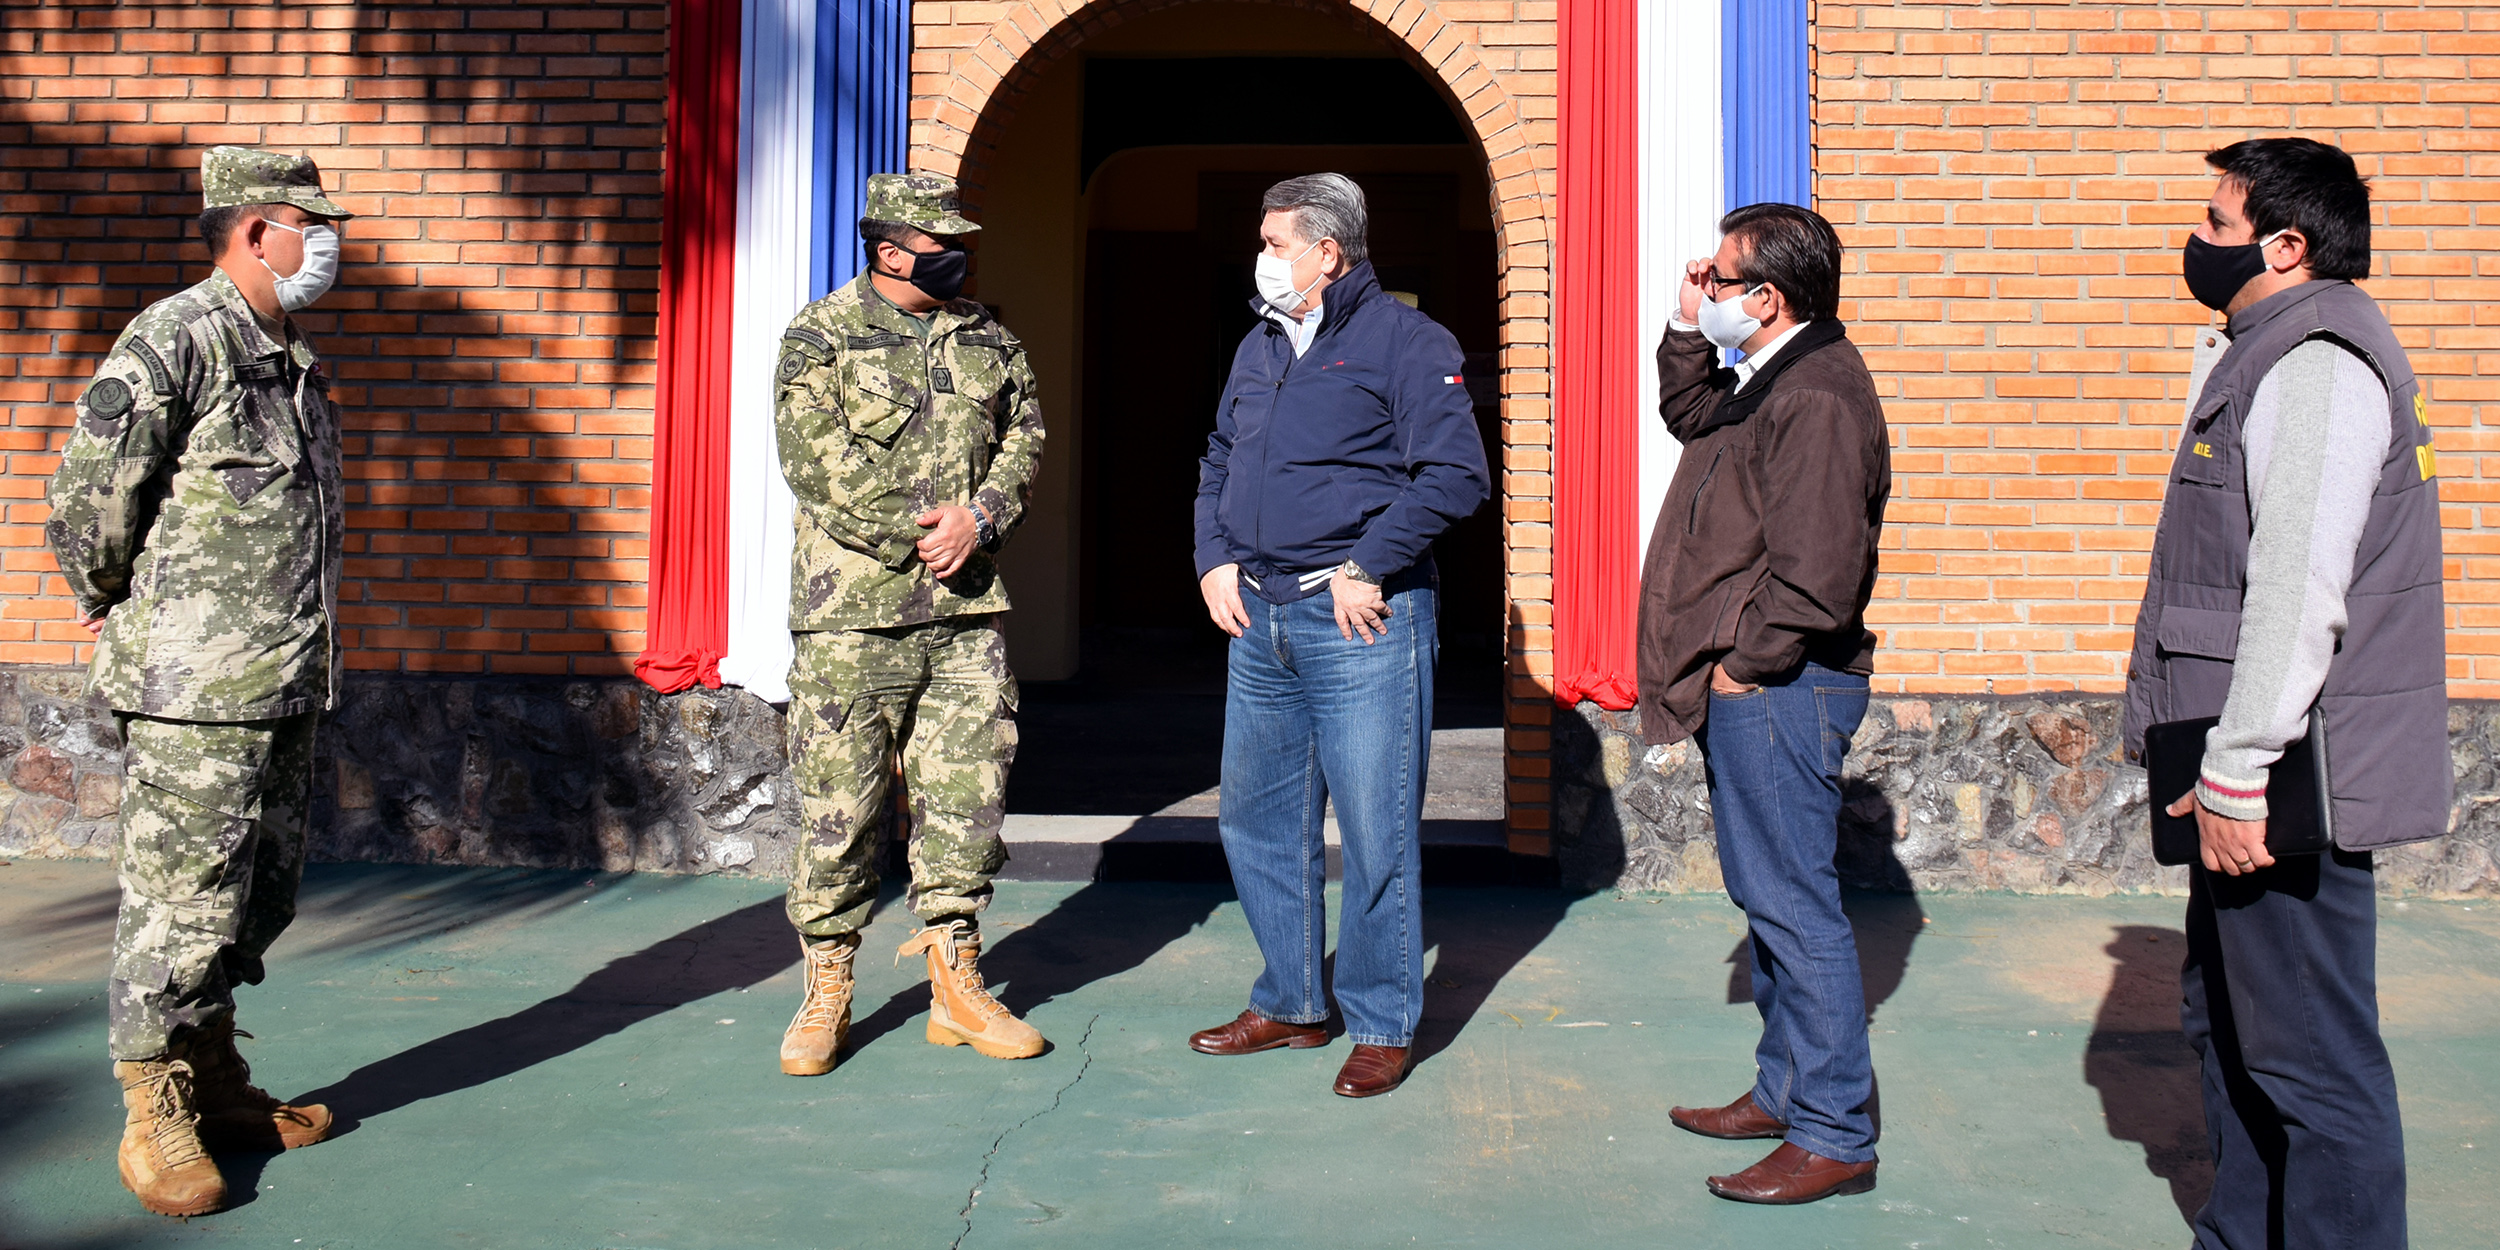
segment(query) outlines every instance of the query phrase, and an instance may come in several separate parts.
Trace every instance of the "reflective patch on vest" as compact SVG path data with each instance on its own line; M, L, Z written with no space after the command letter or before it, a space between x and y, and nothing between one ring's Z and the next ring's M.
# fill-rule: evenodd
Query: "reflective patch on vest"
M2194 444L2192 448L2192 454L2200 457L2211 458L2212 454L2211 444L2200 441Z
M2414 400L2414 410L2418 424L2427 427L2429 424L2427 416L2427 400L2424 394L2417 391Z
M2421 480L2427 483L2436 477L2436 452L2432 445L2425 443L2414 448Z

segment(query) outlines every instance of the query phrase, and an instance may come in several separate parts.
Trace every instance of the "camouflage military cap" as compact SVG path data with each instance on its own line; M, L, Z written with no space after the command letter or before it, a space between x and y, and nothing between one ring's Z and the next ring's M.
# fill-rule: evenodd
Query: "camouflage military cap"
M348 210L324 196L316 164L309 158L235 146L212 147L202 158L203 209L260 204L292 204L318 216L338 219L354 216Z
M980 231L980 226L963 217L960 190L954 179L936 175L873 174L867 181L862 220L900 223L933 235L960 235Z

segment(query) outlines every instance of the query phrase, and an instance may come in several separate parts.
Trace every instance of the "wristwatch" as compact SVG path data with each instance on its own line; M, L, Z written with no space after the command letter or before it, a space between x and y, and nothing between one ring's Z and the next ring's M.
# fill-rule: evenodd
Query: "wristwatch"
M1364 570L1350 557L1340 565L1336 571L1352 581L1376 587L1381 585L1380 579Z
M984 509L978 503L967 505L976 519L976 537L978 545L986 548L995 544L998 538L997 528Z

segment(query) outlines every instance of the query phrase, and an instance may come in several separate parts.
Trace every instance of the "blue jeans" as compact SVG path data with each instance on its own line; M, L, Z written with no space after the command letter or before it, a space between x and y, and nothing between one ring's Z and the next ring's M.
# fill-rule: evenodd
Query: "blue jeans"
M1701 741L1707 767L1718 853L1727 894L1746 914L1751 938L1754 1000L1763 1021L1753 1096L1758 1107L1789 1125L1785 1140L1825 1157L1852 1163L1874 1159L1875 1128L1868 1108L1874 1089L1867 1016L1853 929L1844 913L1835 863L1843 758L1869 703L1869 679L1808 663L1792 680L1732 697L1713 692Z
M1429 756L1437 643L1436 592L1427 585L1392 593L1385 635L1369 645L1340 636L1328 592L1280 605L1244 594L1250 625L1230 646L1219 830L1238 896L1266 966L1250 991L1249 1008L1270 1019L1313 1025L1329 1019L1328 997L1322 983L1325 936L1323 809L1333 795L1342 839L1343 883L1334 990L1351 1042L1406 1047L1421 1013L1424 982L1420 897L1420 817Z
M2399 1250L2408 1244L2404 1147L2394 1075L2379 1029L2375 976L2376 882L2368 853L2333 852L2280 858L2274 865L2237 878L2191 867L2182 1020L2187 1039L2201 1058L2203 1099L2216 1175L2209 1199L2192 1221L2197 1250L2266 1250L2271 1247L2338 1247L2353 1250Z

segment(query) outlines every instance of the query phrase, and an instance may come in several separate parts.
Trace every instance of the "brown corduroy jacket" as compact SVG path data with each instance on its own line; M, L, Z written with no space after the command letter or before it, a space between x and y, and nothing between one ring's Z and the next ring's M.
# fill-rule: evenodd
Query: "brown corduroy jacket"
M1809 660L1835 670L1871 673L1875 638L1864 626L1889 485L1888 434L1869 368L1838 322L1825 319L1800 329L1742 389L1703 334L1670 329L1658 349L1661 418L1684 447L1677 471L1654 524L1642 574L1638 669L1644 736L1651 743L1674 742L1701 732L1707 714L1710 667L1717 662L1738 682L1776 684L1792 678Z

